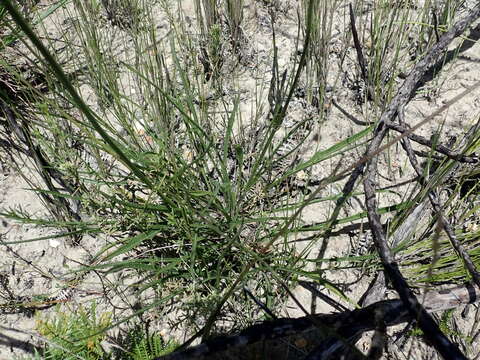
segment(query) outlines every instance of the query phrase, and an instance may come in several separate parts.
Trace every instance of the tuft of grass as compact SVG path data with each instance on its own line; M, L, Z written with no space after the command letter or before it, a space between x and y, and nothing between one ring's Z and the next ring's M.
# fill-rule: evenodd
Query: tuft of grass
M152 4L144 1L72 1L67 11L76 20L65 40L69 62L61 67L59 58L39 41L39 28L35 31L17 14L10 28L21 29L29 39L25 44L40 53L34 66L45 76L46 93L37 92L22 72L2 64L33 96L21 108L18 97L4 96L5 106L13 111L7 134L11 144L22 144L24 153L15 155L24 177L53 213L51 219L40 219L14 208L1 214L17 220L62 229L81 243L82 236L94 236L107 243L82 270L95 271L106 277L119 273L129 273L141 280L131 287L151 298L131 311L131 317L176 302L177 322L207 336L214 331L228 331L280 313L288 288L295 286L299 278L311 279L347 303L356 304L343 293L344 281L336 279L322 265L332 263L330 269L367 267L377 272L379 263L375 254L313 258L313 251L326 246L337 228L365 221L368 213L353 204L364 193L355 186L351 194L341 192L357 153L362 153L375 127L370 124L328 146L310 147L311 134L330 120L330 93L338 88L343 67L352 55L350 27L345 24L344 35L334 33L334 17L346 9L341 2L301 1L293 60L285 64L279 60L277 25L274 12L280 1L264 1L270 8L272 34L270 63L266 77L257 80L254 109L246 119L239 81L247 70L240 61L234 66L228 61L243 45L244 1L204 0L195 0L196 21L192 22L182 13L181 5L161 0L159 9L169 22L167 31L156 25ZM413 52L423 54L434 42L435 30L445 31L454 16L453 2L446 1L434 29L429 22L433 4L426 1L423 9L413 9L406 4L390 7L388 1L377 1L369 18L361 12L366 3L359 1L354 9L367 61L363 80L373 95L365 109L372 123L396 90L400 74L409 67L410 36L420 39ZM397 253L404 270L413 285L463 281L467 273L449 244L434 232L436 222L430 218L421 235L401 243ZM432 171L429 185L378 190L382 203L379 213L393 216L388 232L393 234L416 204L424 200L427 190L448 184L447 173L453 162L435 164L429 159ZM44 336L63 341L68 328L92 330L93 340L77 339L85 357L106 356L100 345L107 329L127 322L127 318L97 321L93 313L83 313L74 318L58 314L58 321L42 322L39 328ZM142 333L142 338L130 337L137 348L128 354L146 359L174 346ZM460 239L471 248L471 256L477 264L478 230L463 231L457 226ZM451 196L448 211L459 218L459 224L476 212L478 207L463 208ZM315 108L314 115L292 120L288 116L298 99ZM264 313L241 295L240 288L246 288L271 311ZM305 224L299 215L306 207L322 213L312 223ZM459 191L476 176L473 172L465 175L455 187ZM478 147L476 138L463 151L472 154ZM73 341L68 339L61 346L74 353ZM325 191L308 197L319 183ZM309 147L308 156L296 157L302 148ZM341 37L339 51L333 48L337 37ZM475 194L475 186L465 191ZM432 239L440 246L432 248ZM39 241L49 237L24 240Z
M243 19L243 12L244 0L237 0L239 1L231 0L227 0L225 4L226 8L226 12L227 22L231 36L231 40L234 54L237 53L242 45L242 41L245 37L241 26Z
M28 128L32 135L32 146L38 146L50 162L39 169L54 168L58 179L68 179L72 189L51 187L46 191L32 181L32 188L55 199L61 199L69 206L76 204L78 215L71 221L62 221L68 232L83 235L94 233L109 237L110 245L97 254L89 270L95 269L109 273L134 270L141 274L153 274L140 290L154 289L161 296L152 306L161 304L172 297L183 299L188 319L208 318L228 287L237 282L246 285L254 282L260 296L273 306L284 293L280 286L272 282L271 273L277 272L291 281L303 262L294 255L295 249L287 240L287 234L281 236L279 242L272 242L288 217L289 209L278 216L278 210L290 196L282 183L271 184L272 165L276 163L276 137L306 61L284 71L274 62L275 74L286 74L278 84L272 104L273 118L265 121L256 131L256 142L251 143L251 135L240 137L236 129L240 121L239 99L220 103L226 110L216 116L216 105L201 100L205 77L193 71L187 59L198 60L190 53L195 48L181 42L185 34L180 27L158 43L155 26L128 34L138 56L115 63L111 47L96 26L98 2L74 2L73 8L79 20L73 29L78 36L83 79L99 100L95 110L84 102L75 89L78 79L67 76L47 49L43 48L35 34L18 18L31 40L41 50L50 68L44 69L51 83L58 84L52 96L43 98L37 109L41 121ZM205 27L210 32L216 25L214 3L204 3ZM59 222L37 219L11 211L4 215L55 227ZM249 304L239 304L238 299L232 298L230 308L241 314ZM244 266L254 260L259 265L247 273L241 273ZM173 278L177 286L170 292L162 290L170 287ZM127 88L136 89L137 97L127 93ZM122 81L129 81L128 85L122 85L118 76L126 73ZM76 114L67 110L72 106L81 112Z

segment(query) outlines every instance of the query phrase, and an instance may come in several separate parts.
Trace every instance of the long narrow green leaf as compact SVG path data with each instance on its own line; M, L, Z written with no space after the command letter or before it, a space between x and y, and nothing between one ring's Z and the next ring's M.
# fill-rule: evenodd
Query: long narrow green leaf
M113 151L113 154L118 156L121 161L143 182L150 187L152 187L152 183L139 168L137 165L133 164L130 160L120 148L115 140L106 133L100 124L99 118L83 100L79 95L60 66L48 50L32 30L21 14L17 10L10 0L5 0L4 5L6 9L15 21L25 33L26 35L43 56L45 60L72 98L73 101L90 122L93 127Z
M312 225L308 225L292 229L292 231L299 232L316 231L323 230L330 225L335 225L342 224L358 220L367 217L367 212L363 211L354 215L339 219L338 219L332 224L328 221L327 221ZM413 202L408 201L393 205L377 209L379 214L385 214L390 212L399 211L406 209L412 206Z
M133 249L147 239L151 239L161 232L161 230L155 230L143 233L130 238L124 240L124 244L111 253L102 258L102 262L107 261L121 254L123 254Z
M284 174L278 179L268 186L273 187L277 185L283 181L287 178L295 174L300 171L305 170L321 162L331 158L335 156L339 156L343 154L352 150L357 147L356 143L363 138L371 133L373 129L373 125L368 127L367 127L358 133L351 136L346 139L339 142L335 144L327 149L316 152L310 159L304 162L299 164L293 169L288 171Z

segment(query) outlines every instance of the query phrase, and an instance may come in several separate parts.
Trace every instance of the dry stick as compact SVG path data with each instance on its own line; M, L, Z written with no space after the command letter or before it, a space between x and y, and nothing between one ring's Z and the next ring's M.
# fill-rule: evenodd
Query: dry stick
M466 359L459 350L442 332L431 316L426 311L418 301L406 282L398 268L398 264L394 260L393 255L387 243L386 236L381 223L380 217L377 211L377 203L375 194L376 190L375 176L377 172L377 158L375 157L367 164L365 173L364 186L369 222L372 230L374 242L385 270L385 273L392 283L397 292L413 318L417 318L420 328L424 331L425 337L432 345L444 358L459 359ZM380 122L373 139L367 152L369 154L376 152L388 130L384 122ZM403 106L402 102L399 106Z
M389 239L392 247L396 247L400 243L410 237L415 230L418 222L430 212L426 208L425 203L422 203L416 207L403 223L399 226ZM363 307L365 307L375 303L383 299L385 295L385 277L383 272L380 272L372 283L368 290L364 293L358 303ZM340 351L344 351L336 344L335 346L335 338L327 341L329 341L331 345L336 347ZM316 355L318 359L326 358L326 353L319 352ZM352 344L357 342L360 336L350 338ZM323 349L330 354L330 350L328 347Z
M387 338L386 332L387 328L384 319L384 314L381 309L374 312L375 318L375 323L376 325L369 352L368 353L367 358L371 360L379 360L383 354L383 350L385 346Z
M359 40L358 33L356 27L355 20L355 16L353 10L352 4L350 2L349 7L349 12L351 27L352 35L359 65L360 67L362 77L366 84L368 85L368 72L363 54L361 45Z
M352 34L354 42L354 46L356 50L357 56L358 61L360 66L362 78L366 86L368 99L375 99L375 93L374 88L369 80L368 75L368 71L364 56L363 57L362 47L359 40L358 33L356 27L355 18L351 2L349 5L349 9L351 26Z
M454 38L463 32L467 26L471 23L479 16L480 10L478 4L466 17L458 22L446 33L442 36L442 41L433 46L424 58L415 66L394 98L387 109L382 115L379 123L389 124L395 115L399 105L404 104L411 98L413 93L416 88L417 79L421 79L427 68L439 58L442 52ZM477 83L452 99L445 103L442 107L435 111L413 127L404 131L398 136L385 145L381 146L375 151L368 153L358 162L354 171L345 185L343 189L343 195L337 202L335 210L338 210L342 203L346 200L353 189L356 181L363 171L366 161L407 136L411 136L415 130L419 128L450 107L454 103L478 87L480 82ZM337 213L334 211L329 223L333 224L336 218ZM328 230L324 237L328 235L331 230ZM316 190L311 196L316 195ZM347 116L351 119L352 116Z
M429 147L433 150L445 155L449 158L460 162L467 163L479 163L479 156L469 156L465 155L460 152L456 152L445 146L441 144L435 144L430 140L416 134L410 133L407 138L418 143ZM385 122L385 125L389 128L401 133L408 131L408 127L403 123L397 124L390 122Z
M427 146L440 153L445 155L450 158L456 160L460 162L469 163L475 163L479 162L479 156L468 156L454 151L445 145L439 144L434 145L432 141L422 136L413 133L409 133L408 136L409 139L422 145ZM341 107L333 98L331 103L343 114L350 120L356 124L362 126L367 126L371 125L371 124L358 119L354 116ZM408 132L410 128L391 122L385 122L386 126L398 132L403 133Z
M402 228L412 233L415 229L415 224L411 222L413 221L417 224L423 217L429 216L431 207L426 205L426 200L424 200L422 204L417 207L407 218L392 236L390 237L389 241L391 247L395 247L404 239L410 235L404 234L404 230ZM385 284L385 278L381 272L369 288L360 301L361 306L369 305L379 300L383 299ZM469 134L475 133L476 129L478 129L478 125L469 130ZM404 129L403 125L397 125L403 128L401 132L408 131L406 127ZM464 138L463 142L470 137L468 133ZM449 150L451 155L456 157L455 152ZM468 159L473 159L476 157L464 157L469 163ZM411 139L411 135L409 135L407 139ZM438 157L440 161L444 158ZM413 180L418 180L418 176ZM450 172L454 171L452 168ZM398 113L402 115L402 112ZM421 154L419 155L426 156Z
M403 223L399 226L389 240L391 241L391 246L394 247L411 236L411 235L415 230L417 225L429 212L425 202L416 207ZM385 298L385 277L383 272L380 272L372 284L359 301L362 307L366 307L376 303ZM342 354L345 348L338 339L339 338L331 337L324 340L320 346L315 351L316 358L320 359L324 359L331 355L333 358L338 357L341 350ZM349 338L351 344L356 343L361 335L359 332L356 337L353 336ZM337 353L332 353L333 348L337 349ZM328 344L328 346L323 345L323 343Z
M468 253L463 246L458 240L449 221L443 213L437 192L433 189L428 192L428 196L434 210L437 215L441 225L445 231L451 243L457 252L463 259L464 263L477 286L480 286L480 275L475 266ZM404 148L411 164L417 174L417 179L421 184L425 184L427 179L426 179L413 151L411 144L408 138L402 140L402 145ZM403 106L399 108L399 119L400 125L405 125L404 116L404 110Z
M389 247L386 238L377 209L378 207L375 194L376 188L376 184L374 178L377 171L377 159L376 157L367 164L365 172L364 187L368 217L373 236L374 243L379 255L385 271L386 276L391 280L393 286L397 292L413 318L418 317L418 323L423 332L425 337L440 354L446 359L466 359L456 346L443 334L439 327L418 301L400 272ZM369 149L375 151L380 145L387 131L386 127L380 125L373 140Z
M444 106L428 116L421 122L417 124L412 128L405 128L395 125L395 130L399 131L401 135L397 137L387 144L379 148L372 156L374 156L392 145L401 139L407 137L424 145L431 146L431 141L412 133L417 129L425 124L452 105L454 103L475 89L480 83L476 84L451 100L444 104ZM332 224L336 221L342 205L348 198L350 193L352 192L357 179L362 173L368 156L364 156L357 164L354 171L342 190L342 197L337 200L335 208L331 217L328 223ZM470 162L478 161L478 157L468 157L454 152L445 146L441 145L435 149L448 157L449 156L459 161ZM336 107L350 119L354 122L360 125L369 125L368 123L360 121L340 107L335 101L332 101ZM323 237L324 240L330 236L333 230L329 226ZM386 122L387 126L391 126L392 122Z
M442 332L431 316L421 305L409 287L398 268L398 264L394 260L393 255L387 243L386 238L377 209L375 176L377 172L377 165L378 159L375 155L367 164L365 171L364 188L369 221L373 235L373 239L383 265L386 274L413 318L417 317L418 323L423 332L425 337L436 350L446 359L467 359L460 351ZM385 125L386 122L392 121L400 106L405 105L411 97L416 83L430 66L436 62L443 51L451 41L462 33L466 28L470 24L480 16L480 3L471 10L467 16L456 23L448 32L444 34L421 61L417 63L380 119L373 139L367 151L367 156L372 156L379 149L388 129Z
M411 321L412 317L402 301L397 299L393 300L380 301L364 308L332 314L316 314L294 319L282 318L253 325L232 336L221 336L183 351L156 358L153 360L188 360L200 357L205 357L235 347L241 347L261 341L282 338L298 334L305 331L314 330L317 323L321 323L335 331L339 335L322 341L322 354L324 355L323 360L341 348L344 344L338 341L338 336L342 336L346 339L352 339L356 338L366 331L374 330L376 326L375 314L383 311L383 319L387 327ZM470 304L480 300L480 289L468 284L451 288L427 293L424 305L428 311L433 312L443 311L457 307L462 304Z

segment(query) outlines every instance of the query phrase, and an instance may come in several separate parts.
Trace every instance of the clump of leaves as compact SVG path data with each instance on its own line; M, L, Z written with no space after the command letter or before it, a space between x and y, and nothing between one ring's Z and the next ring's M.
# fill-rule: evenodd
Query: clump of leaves
M125 337L121 341L122 347L127 350L122 350L118 348L114 348L112 354L112 358L122 360L152 360L157 357L162 356L174 351L179 345L174 340L166 340L159 334L154 334L149 332L148 329L144 329L141 325L137 325L128 331Z
M44 350L41 354L37 353L35 359L60 360L71 359L94 360L110 359L127 360L151 360L174 351L179 345L171 340L165 340L160 334L152 333L140 325L135 325L127 331L125 336L117 341L119 346L115 347L110 351L104 348L102 344L106 337L105 329L111 326L111 315L107 312L97 317L97 308L94 301L89 308L81 307L76 312L61 311L59 307L51 318L37 318L36 325L37 331L47 340Z
M106 335L104 331L111 323L111 316L107 312L97 317L95 301L89 308L80 307L75 313L64 312L58 307L53 317L44 319L38 317L36 323L36 327L39 333L48 340L47 344L42 355L42 359L55 360L80 359L97 360L110 358L107 353L103 348L101 344Z

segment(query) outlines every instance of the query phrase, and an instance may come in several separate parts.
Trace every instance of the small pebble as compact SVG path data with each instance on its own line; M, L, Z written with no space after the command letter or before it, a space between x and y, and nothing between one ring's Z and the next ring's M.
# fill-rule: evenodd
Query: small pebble
M49 242L50 246L54 248L56 248L60 245L60 241L55 239L50 239Z

